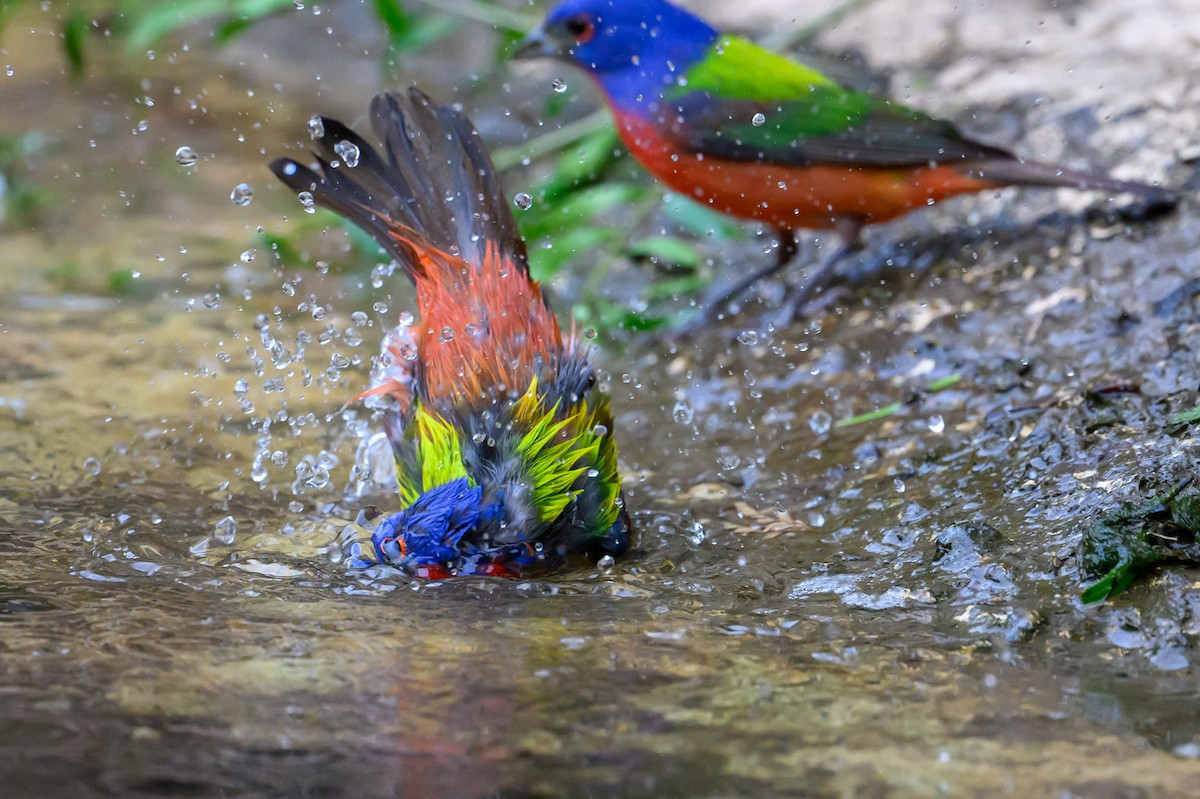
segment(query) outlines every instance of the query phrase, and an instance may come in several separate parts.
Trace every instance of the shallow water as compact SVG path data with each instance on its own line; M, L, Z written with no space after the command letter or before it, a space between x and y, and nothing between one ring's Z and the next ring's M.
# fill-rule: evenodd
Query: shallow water
M99 45L88 78L67 80L49 35L56 12L23 11L1 39L0 135L23 137L8 187L41 186L43 200L4 220L0 280L0 769L6 796L995 796L1195 796L1200 784L1196 635L1200 635L1200 574L1170 569L1102 608L1083 608L1072 555L1082 528L1098 513L1193 472L1198 445L1190 433L1167 435L1166 418L1197 403L1197 306L1157 317L1151 304L1200 272L1195 205L1145 228L1086 222L1087 196L1022 193L957 202L874 232L848 283L807 328L767 329L760 304L696 342L612 341L605 358L640 542L611 572L584 568L526 583L469 577L435 584L346 570L332 545L363 505L390 505L386 471L369 460L370 416L341 404L360 390L382 329L408 301L405 286L339 270L345 238L315 240L328 273L275 260L256 230L287 231L304 215L265 170L266 157L303 144L305 120L314 109L358 122L376 84L377 47L368 18L334 7L323 20L300 14L311 47L297 53L284 19L219 52L200 46L125 63ZM1092 39L1138 42L1136 31L1112 32L1127 4L1113 0L1080 10L982 8L1019 31L1049 24L1027 56L993 42L977 50L1016 75L979 116L1021 149L1196 186L1194 167L1180 162L1200 121L1200 62L1171 3L1138 5L1142 24L1169 30L1138 79L1113 80ZM828 46L855 45L923 88L913 101L956 114L945 95L979 67L966 44L913 40L898 61L871 52L882 1L828 34ZM498 113L486 81L453 80L486 131L511 138L521 127ZM521 71L511 81L513 104L537 108L553 73ZM721 258L758 265L763 242L719 245ZM1089 389L1135 382L1141 393L1089 399ZM875 423L835 424L892 403L900 410ZM236 208L228 194L242 180L255 188L253 203ZM427 85L445 64L416 60L411 71ZM183 144L202 156L190 170L173 159ZM1024 85L1040 80L1046 99L1030 108ZM1148 100L1141 90L1148 76L1165 88ZM331 45L325 23L347 32Z

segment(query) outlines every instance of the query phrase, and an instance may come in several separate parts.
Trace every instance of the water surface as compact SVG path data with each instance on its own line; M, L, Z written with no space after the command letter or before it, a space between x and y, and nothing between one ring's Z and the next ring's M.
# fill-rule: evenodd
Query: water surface
M9 796L1036 796L1194 796L1200 788L1196 653L1200 599L1194 570L1168 570L1106 607L1083 608L1073 555L1082 527L1102 511L1192 473L1198 446L1190 433L1168 435L1165 419L1197 402L1197 306L1156 317L1152 303L1200 273L1195 205L1148 227L1087 220L1095 196L1025 193L961 201L874 232L846 287L806 325L770 330L756 301L738 319L687 344L612 335L604 357L640 541L631 555L606 572L585 567L529 582L466 578L431 584L344 568L333 545L363 505L393 505L369 413L342 403L362 389L381 331L410 300L400 280L350 272L343 233L307 240L327 270L276 258L259 233L289 232L305 215L265 169L266 157L303 146L305 119L316 110L357 122L378 85L378 44L367 16L338 8L269 24L224 52L195 43L127 60L100 45L84 79L68 79L52 40L56 11L23 10L3 36L0 135L18 141L5 190L37 189L29 203L7 203L0 276L0 771ZM892 86L931 86L913 102L966 119L940 89L974 101L984 58L1001 74L980 117L998 139L1034 153L1197 186L1186 146L1198 125L1200 60L1181 35L1165 35L1138 78L1113 79L1093 40L1102 33L1124 55L1126 3L1111 0L1078 9L988 7L959 23L946 3L927 4L954 31L994 18L1019 31L1049 27L1024 54L1014 37L977 46L937 41L878 58L879 3L828 34L829 47L854 44L901 73ZM449 69L435 55L411 62L411 76L466 103L489 135L511 144L548 93L553 71L471 78L486 62ZM764 240L715 246L729 265L761 263ZM1168 2L1138 9L1141 24L1171 31L1181 18ZM839 427L836 422L898 402L898 411L878 421ZM229 192L243 180L255 189L251 205L235 207ZM1141 391L1094 399L1088 390L1135 383ZM201 156L195 168L179 167L173 153L186 144ZM1033 103L1025 86L1044 86L1045 102ZM1163 88L1146 99L1146 75Z

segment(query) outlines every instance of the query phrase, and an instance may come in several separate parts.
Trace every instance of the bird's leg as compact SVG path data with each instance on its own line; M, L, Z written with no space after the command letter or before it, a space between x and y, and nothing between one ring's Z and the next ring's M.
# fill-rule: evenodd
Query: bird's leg
M711 308L721 309L735 300L753 285L762 280L772 276L786 267L792 260L798 251L798 245L794 231L786 228L780 228L776 230L779 237L779 244L776 261L772 264L755 272L738 282L716 301L711 304Z
M799 317L805 306L816 294L826 286L833 275L835 268L841 261L861 248L860 235L865 223L861 219L853 217L841 217L834 226L840 242L837 248L814 268L806 271L805 282L786 298L779 312L777 322L779 326L787 325Z
M779 238L779 246L777 254L776 269L782 269L788 265L798 252L798 243L795 231L788 228L777 228L777 234Z
M775 262L766 267L756 271L739 281L726 291L722 296L706 305L698 316L684 326L680 332L690 334L714 322L723 310L752 286L761 280L771 277L786 267L793 259L798 251L798 245L794 231L786 228L780 228L776 230L779 237L779 246Z

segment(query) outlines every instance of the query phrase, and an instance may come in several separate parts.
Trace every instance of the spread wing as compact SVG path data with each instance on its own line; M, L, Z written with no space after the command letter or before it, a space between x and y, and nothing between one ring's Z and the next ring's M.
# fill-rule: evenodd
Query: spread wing
M297 192L311 192L316 203L329 208L366 230L408 269L420 269L419 249L437 248L477 267L497 255L527 273L526 249L482 141L467 117L449 106L436 105L415 87L404 94L383 92L372 99L370 114L375 133L384 144L382 153L340 121L322 116L313 145L319 173L291 158L279 158L269 166L278 178Z

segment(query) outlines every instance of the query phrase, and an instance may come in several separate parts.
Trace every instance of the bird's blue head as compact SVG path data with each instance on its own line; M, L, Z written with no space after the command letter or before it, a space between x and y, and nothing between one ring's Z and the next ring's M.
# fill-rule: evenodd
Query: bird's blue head
M372 536L372 543L378 562L401 567L416 567L455 563L464 555L475 551L473 547L464 544L464 539L499 521L503 512L499 503L484 505L482 487L471 485L465 477L426 491L408 508L381 521Z
M653 84L673 82L673 75L703 58L718 36L717 31L696 15L662 0L566 0L549 12L543 25L528 35L514 54L515 58L555 57L575 62L591 73L609 90L612 83L639 80Z

